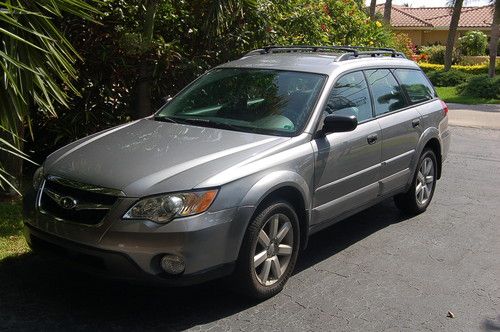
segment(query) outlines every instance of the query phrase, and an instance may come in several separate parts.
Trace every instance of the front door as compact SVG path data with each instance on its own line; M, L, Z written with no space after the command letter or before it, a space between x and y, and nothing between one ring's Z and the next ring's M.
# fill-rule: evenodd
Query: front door
M371 100L366 81L363 72L357 71L345 75L338 79L331 92L329 100L325 110L325 114L332 113L346 115L355 115L358 120L358 126L353 132L331 133L323 137L316 138L312 143L315 151L315 182L313 208L312 224L317 224L337 217L376 198L379 192L379 187L381 152L381 129L378 122L373 116Z

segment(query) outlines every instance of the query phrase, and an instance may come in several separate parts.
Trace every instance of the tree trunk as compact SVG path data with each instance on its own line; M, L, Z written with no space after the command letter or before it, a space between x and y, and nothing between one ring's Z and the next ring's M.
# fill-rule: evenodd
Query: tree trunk
M452 16L450 24L449 30L446 47L444 63L444 70L448 72L451 68L452 62L453 50L455 42L457 30L460 18L463 2L463 0L455 0Z
M371 0L370 4L370 8L369 12L370 16L370 18L373 22L375 19L376 2L376 0Z
M497 74L495 73L496 67L496 59L498 46L498 42L500 35L500 1L495 1L494 12L494 16L491 31L489 49L489 72L488 70L489 77L493 77Z
M384 21L389 27L390 25L392 8L392 0L386 0L384 8Z
M144 52L139 68L139 75L136 87L137 94L136 95L137 100L135 110L134 118L141 118L150 115L152 111L151 100L151 91L153 76L153 71L154 67L149 54L151 50L151 45L153 38L155 19L159 4L159 0L145 0L144 5L145 10L144 13L144 19L142 35L142 44Z

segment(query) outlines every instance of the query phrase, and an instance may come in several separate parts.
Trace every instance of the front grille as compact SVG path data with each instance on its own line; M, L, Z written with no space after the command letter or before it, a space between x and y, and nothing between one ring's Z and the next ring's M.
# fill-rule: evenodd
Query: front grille
M45 180L44 186L40 195L39 206L41 212L48 214L58 219L71 222L88 225L95 225L100 223L109 211L118 198L117 196L89 191L89 186L85 186L85 190L80 189L75 187L62 184L49 178ZM66 205L61 202L64 199L77 204Z

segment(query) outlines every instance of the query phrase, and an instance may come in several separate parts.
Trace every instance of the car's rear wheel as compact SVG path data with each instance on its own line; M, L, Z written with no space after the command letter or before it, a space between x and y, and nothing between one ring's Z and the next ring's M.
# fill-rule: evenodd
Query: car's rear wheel
M413 181L407 192L395 196L394 200L397 207L404 212L410 214L418 214L423 212L426 210L432 199L436 185L437 177L437 164L436 157L433 151L427 148L422 154L419 160Z
M267 205L251 221L244 238L235 275L237 289L254 298L261 299L268 298L280 292L292 273L296 262L300 243L299 224L297 215L292 206L287 201L276 201Z

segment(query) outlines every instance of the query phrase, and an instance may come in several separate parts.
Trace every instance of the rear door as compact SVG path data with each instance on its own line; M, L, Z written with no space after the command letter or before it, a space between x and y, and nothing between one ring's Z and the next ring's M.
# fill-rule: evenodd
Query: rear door
M394 74L398 69L394 73L389 69L376 69L365 71L367 78L374 100L375 115L379 122L382 130L381 175L381 194L384 195L403 186L408 182L410 175L410 164L415 156L417 144L422 131L421 128L421 116L416 107L408 99L404 87L400 85ZM410 77L412 73L397 73L406 80Z
M352 209L362 205L376 198L379 191L380 162L381 154L380 127L377 120L373 118L372 104L366 80L362 71L356 71L344 75L338 79L331 91L324 115L330 114L355 115L358 120L358 126L354 131L328 134L324 137L318 137L312 143L316 152L315 173L315 189L313 207L313 224L315 224L332 219Z

